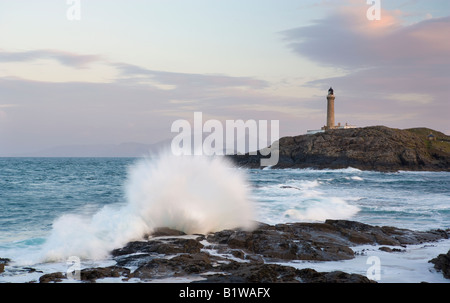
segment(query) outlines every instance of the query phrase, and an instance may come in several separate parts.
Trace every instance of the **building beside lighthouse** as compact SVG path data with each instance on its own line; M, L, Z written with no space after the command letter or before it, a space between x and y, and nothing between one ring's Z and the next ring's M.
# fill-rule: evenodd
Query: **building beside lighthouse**
M335 124L335 98L334 91L332 87L330 87L328 91L328 93L326 97L327 99L327 110L326 125L324 126L319 130L309 130L308 129L307 134L312 134L322 132L333 129L341 129L356 128L356 126L345 123L345 125L341 125L341 123Z

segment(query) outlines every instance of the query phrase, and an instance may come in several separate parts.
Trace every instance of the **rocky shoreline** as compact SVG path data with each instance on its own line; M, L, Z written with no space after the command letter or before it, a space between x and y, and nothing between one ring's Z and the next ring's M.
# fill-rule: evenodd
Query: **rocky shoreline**
M231 283L263 283L286 282L315 283L374 283L365 276L341 271L321 272L309 268L301 269L278 264L296 260L304 260L321 262L326 261L348 260L355 257L355 253L350 247L361 245L382 245L381 249L387 252L402 252L389 246L404 247L415 244L429 243L449 238L450 230L416 231L385 226L373 226L353 221L341 220L327 220L323 223L296 223L271 225L260 223L252 232L239 229L221 231L205 235L186 235L181 232L167 228L160 228L143 240L130 242L123 247L112 251L111 255L116 264L112 266L81 269L80 276L81 282L94 282L98 279L113 278L131 282L162 281L176 278L184 281L214 283L218 282ZM443 254L430 261L448 279L450 271L449 266L450 252L446 255ZM44 283L65 281L66 273L56 272L40 276L39 282Z
M352 167L362 170L382 171L382 172L403 170L412 171L450 171L450 137L442 133L429 129L415 129L403 130L380 126L373 126L364 128L344 129L335 129L322 133L285 137L279 139L279 159L277 164L271 167L276 169L291 168L337 169ZM251 154L227 156L238 166L249 168L261 168L261 159L266 157L267 153L258 151L255 155ZM431 142L426 136L431 133L435 134L437 139Z

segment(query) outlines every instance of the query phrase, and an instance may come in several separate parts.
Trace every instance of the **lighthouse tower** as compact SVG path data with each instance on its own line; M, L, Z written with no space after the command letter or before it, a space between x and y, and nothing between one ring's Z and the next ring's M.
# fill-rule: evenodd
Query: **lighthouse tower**
M334 91L331 86L329 90L328 89L327 102L327 120L326 129L334 129L335 127L335 119L334 102L335 100Z
M307 130L307 134L313 134L326 132L327 130L336 129L343 129L356 128L356 126L345 123L345 125L341 125L340 121L336 126L335 121L335 115L334 104L335 98L334 91L332 87L330 87L328 91L327 100L327 120L326 125L325 125L319 130Z

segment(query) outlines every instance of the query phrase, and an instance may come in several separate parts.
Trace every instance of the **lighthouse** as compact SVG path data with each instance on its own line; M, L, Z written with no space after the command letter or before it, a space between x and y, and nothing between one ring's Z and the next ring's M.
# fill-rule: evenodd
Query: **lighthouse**
M345 123L345 125L341 125L341 123L337 123L337 126L335 123L335 115L334 104L335 98L334 91L332 87L330 87L328 91L327 98L327 118L326 125L325 125L319 130L307 130L307 134L313 134L327 132L325 131L336 129L343 129L356 128L356 126Z
M334 129L335 127L335 119L334 102L335 100L334 91L331 86L329 90L328 89L327 102L327 120L326 129Z

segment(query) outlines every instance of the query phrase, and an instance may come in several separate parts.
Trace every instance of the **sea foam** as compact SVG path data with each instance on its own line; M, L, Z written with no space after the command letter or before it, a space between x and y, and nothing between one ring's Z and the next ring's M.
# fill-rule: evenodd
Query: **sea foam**
M335 196L336 192L324 191L327 185L322 179L304 180L289 179L287 182L281 185L271 185L260 187L255 195L256 200L266 201L269 200L272 207L263 206L259 211L264 216L258 220L268 223L293 222L305 221L308 222L320 222L329 219L350 219L354 216L361 210L353 201L362 199L362 197L343 197Z
M324 221L327 219L346 219L350 218L356 214L360 209L356 206L352 205L348 203L343 199L336 197L328 197L324 198L316 197L316 198L303 201L302 205L298 207L294 207L287 210L283 213L287 218L293 219L296 221Z
M131 241L141 239L158 227L167 227L179 230L189 234L198 233L202 234L237 227L248 229L253 228L253 203L250 198L250 186L247 181L245 171L235 169L222 157L190 156L175 156L170 153L165 153L155 157L141 159L129 168L128 177L125 183L125 195L127 203L121 206L107 205L91 216L85 216L74 214L63 215L54 222L51 233L43 247L42 258L46 261L60 261L72 256L88 259L104 259L112 249L120 247Z

